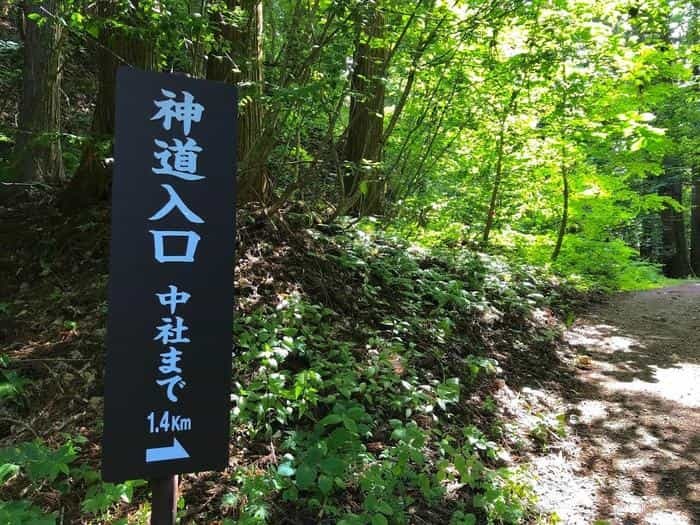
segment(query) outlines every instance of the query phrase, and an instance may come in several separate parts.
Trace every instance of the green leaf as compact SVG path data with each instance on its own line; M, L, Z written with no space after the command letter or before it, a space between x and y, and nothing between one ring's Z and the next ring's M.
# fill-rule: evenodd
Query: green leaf
M464 514L460 512L454 515L452 520L450 523L454 525L476 525L476 516L471 513Z
M344 461L337 457L329 457L320 462L320 467L321 471L331 476L336 477L340 477L344 473L346 465Z
M356 433L358 432L358 427L356 421L351 418L347 417L343 417L342 421L345 428L351 432Z
M100 514L106 511L113 505L121 502L130 503L133 497L133 492L135 488L145 485L146 482L142 480L130 480L123 483L116 484L112 483L101 483L93 486L88 489L86 496L81 505L81 507L85 512L93 514Z
M20 469L19 465L11 463L7 463L0 465L0 485L18 473Z
M327 426L336 424L341 422L342 421L342 417L340 415L336 414L330 414L319 421L319 424L324 427Z
M383 514L389 516L393 514L393 509L386 501L382 501L377 504L376 509L377 510Z
M445 404L450 403L456 403L459 401L460 389L459 378L451 378L446 381L438 385L436 391L437 391L438 401L440 402L441 408L445 409Z
M61 474L68 474L70 470L69 465L77 456L75 445L70 441L54 451L45 446L40 440L29 441L14 447L0 449L0 463L12 463L18 465L24 470L31 481L47 480L52 482Z
M31 502L22 500L16 501L0 501L0 523L12 525L56 525L56 513L45 514L41 509L31 504Z
M239 499L238 495L233 493L227 493L222 497L221 504L222 509L229 509L234 508L238 505Z
M331 477L322 474L319 476L318 483L320 489L323 495L328 495L332 491L333 485L333 481Z
M363 516L359 516L355 514L348 514L339 521L337 525L364 525L367 523L366 520Z
M638 150L642 149L645 144L645 137L641 137L634 141L630 147L630 151L633 152L640 151Z
M307 464L302 464L297 468L296 475L296 483L297 487L303 490L311 487L314 483L316 478L317 472L315 468Z
M388 525L388 522L385 516L381 514L376 514L372 516L371 521L371 525Z

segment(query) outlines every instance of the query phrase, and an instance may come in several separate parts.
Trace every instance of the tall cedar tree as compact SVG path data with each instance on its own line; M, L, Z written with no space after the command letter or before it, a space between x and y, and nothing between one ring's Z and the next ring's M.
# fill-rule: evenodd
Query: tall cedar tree
M138 33L133 25L129 24L128 15L118 26L109 24L109 20L120 19L117 0L99 0L97 4L98 16L102 23L97 50L98 80L98 93L91 128L91 138L83 149L80 164L64 193L61 200L62 207L70 211L108 198L111 179L111 165L106 161L111 155L112 140L115 124L114 108L116 87L116 73L119 65L128 65L147 70L154 69L155 53L151 41ZM138 9L138 2L134 2L134 8Z
M240 7L246 17L240 28L224 23L223 17L212 21L218 38L225 40L229 47L231 60L227 58L227 53L211 54L207 64L207 79L237 83L239 87L238 147L238 202L243 203L255 201L266 202L270 192L269 176L267 168L267 155L261 152L262 133L264 122L264 109L261 103L262 89L264 81L263 66L263 0L226 0L226 6L230 11Z
M693 169L692 198L691 207L691 228L690 251L691 266L693 271L696 276L700 276L700 166L695 165Z
M64 178L60 136L60 92L62 61L62 26L49 17L41 8L42 7L52 14L56 12L58 0L35 1L25 0L21 5L24 30L24 56L22 92L19 114L19 130L15 151L15 155L22 180L28 181L58 182Z
M350 202L349 210L357 214L366 215L380 213L384 207L387 185L378 165L382 161L383 147L383 128L385 85L384 80L386 65L386 47L382 40L384 32L384 18L378 7L374 6L357 18L357 31L351 85L352 91L345 149L345 158L349 166L343 180L344 197Z
M684 212L676 210L667 204L661 212L662 232L662 262L664 266L664 273L669 277L677 278L687 276L691 273L687 249L685 227ZM682 203L682 180L676 172L678 168L677 158L668 157L665 161L665 178L659 190L659 194L675 199L678 203Z

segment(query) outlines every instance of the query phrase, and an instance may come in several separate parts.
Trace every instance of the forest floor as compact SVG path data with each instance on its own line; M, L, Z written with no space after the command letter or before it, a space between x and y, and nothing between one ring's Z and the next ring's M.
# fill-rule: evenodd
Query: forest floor
M548 455L533 460L540 478L538 490L542 506L556 512L565 524L591 524L596 518L618 524L692 525L700 523L700 347L697 342L700 329L700 283L691 283L652 291L621 294L602 304L589 308L564 335L576 356L578 372L575 386L571 391L570 410L576 431Z

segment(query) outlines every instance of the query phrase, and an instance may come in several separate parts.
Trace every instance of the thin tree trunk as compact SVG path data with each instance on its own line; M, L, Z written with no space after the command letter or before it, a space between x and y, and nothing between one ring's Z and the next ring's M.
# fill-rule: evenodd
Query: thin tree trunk
M515 107L516 101L519 95L520 88L513 90L507 106L504 108L499 127L499 134L496 149L496 168L494 181L482 239L482 246L486 246L488 242L495 219L498 200L503 174L503 166L505 142L505 137L507 125L507 118L513 111Z
M496 165L494 182L492 190L484 229L482 239L482 245L485 246L488 244L489 238L495 219L497 203L499 196L502 174L505 134L505 125L507 114L504 114L501 120L496 151Z
M244 11L251 12L245 34L247 57L243 67L245 87L241 87L239 95L245 102L239 106L240 116L239 115L240 129L244 131L239 134L239 149L242 168L238 198L242 202L256 201L267 202L270 191L270 185L267 167L267 161L272 145L262 148L263 144L257 145L262 136L264 113L261 101L264 83L263 64L263 0L242 0Z
M23 87L19 115L19 133L15 149L15 155L22 180L27 181L59 182L63 179L64 173L60 137L60 91L62 60L62 26L46 15L39 7L43 7L51 13L55 13L59 2L55 0L37 1L27 0L21 4L25 27L24 46ZM33 14L37 14L45 18L40 24L28 17Z
M97 48L98 71L98 92L91 129L91 138L83 150L80 164L61 199L61 204L64 209L69 210L96 203L108 197L111 180L111 165L106 161L110 156L114 131L114 112L116 85L116 71L120 65L127 64L147 70L153 69L155 64L155 53L151 42L132 33L128 33L122 29L107 28L102 30L99 39L101 46ZM116 8L114 0L100 0L98 4L98 15L103 19L113 16Z
M566 168L565 153L565 149L562 145L561 178L562 176L562 193L563 203L562 214L559 227L556 244L551 257L552 261L556 261L560 253L566 232L568 219L569 205L569 188L568 173Z

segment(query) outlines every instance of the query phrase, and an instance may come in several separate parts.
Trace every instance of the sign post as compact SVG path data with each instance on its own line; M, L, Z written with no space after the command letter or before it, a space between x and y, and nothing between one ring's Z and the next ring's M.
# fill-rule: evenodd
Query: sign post
M149 484L151 488L152 497L151 512L151 525L174 525L176 518L178 494L178 476L174 475L168 477L152 479Z
M224 469L228 466L230 369L232 344L234 220L235 214L236 91L233 86L178 76L120 68L117 77L115 156L112 196L112 221L102 474L105 481L150 478L153 497L152 523L173 523L178 473Z

